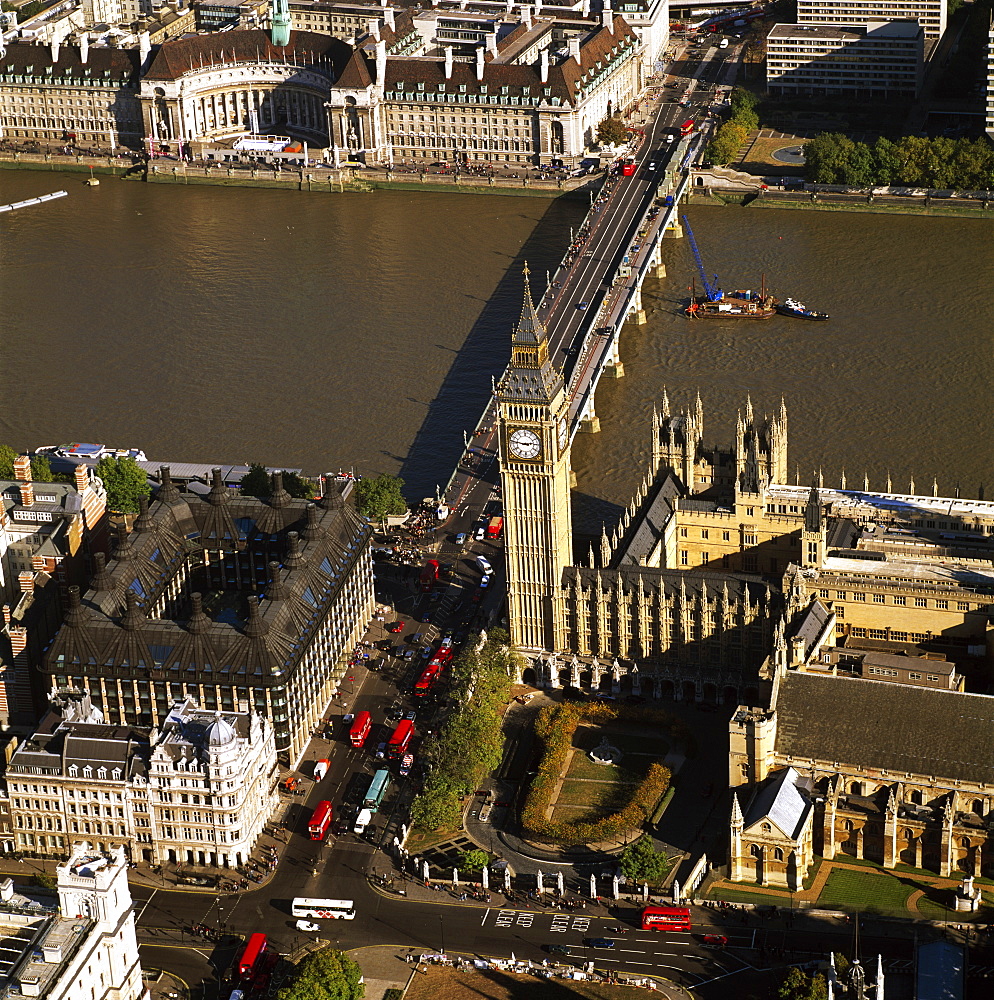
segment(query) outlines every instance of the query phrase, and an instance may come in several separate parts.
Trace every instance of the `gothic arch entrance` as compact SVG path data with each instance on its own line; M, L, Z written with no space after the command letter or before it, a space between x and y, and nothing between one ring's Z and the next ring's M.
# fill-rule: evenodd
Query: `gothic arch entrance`
M711 683L705 683L703 686L702 701L709 704L718 704L718 698L717 687Z
M600 675L598 686L598 690L602 692L608 693L611 691L612 683L611 673L605 672Z
M722 699L722 703L726 705L738 705L738 692L736 688L731 686L727 686L723 688Z
M696 700L696 686L694 682L690 681L683 681L681 688L681 697L683 701L694 703Z
M660 689L662 698L670 700L674 700L675 696L675 686L673 680L669 679L663 679L661 682Z
M579 674L579 682L581 687L591 688L593 682L593 676L591 670L582 670Z
M531 686L537 686L536 670L532 667L527 667L522 672L522 683Z

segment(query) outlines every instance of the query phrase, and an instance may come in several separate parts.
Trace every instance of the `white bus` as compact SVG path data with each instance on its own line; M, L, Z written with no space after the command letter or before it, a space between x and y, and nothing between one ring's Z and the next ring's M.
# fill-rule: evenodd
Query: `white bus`
M310 898L298 897L292 900L292 916L296 918L309 917L320 919L340 919L351 920L355 918L354 902L350 900Z

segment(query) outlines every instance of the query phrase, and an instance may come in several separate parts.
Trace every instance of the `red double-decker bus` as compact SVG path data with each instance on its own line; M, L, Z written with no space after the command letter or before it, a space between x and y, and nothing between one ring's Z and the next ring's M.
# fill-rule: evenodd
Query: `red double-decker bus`
M244 984L251 981L258 970L262 967L267 948L267 936L262 933L255 933L250 936L238 962L238 974L239 982Z
M414 734L414 724L412 720L405 719L398 724L390 739L388 751L391 757L397 757L402 756L406 753Z
M622 162L621 169L622 176L633 176L636 171L636 161L632 158L627 158Z
M641 911L642 930L655 930L685 932L689 932L691 928L690 909L683 907L659 906L647 906Z
M316 806L308 825L310 839L317 841L324 841L333 820L333 809L331 801L323 800Z
M362 747L371 730L371 714L367 711L362 711L357 714L351 726L349 734L350 741L353 747Z
M686 136L693 133L696 127L694 119L688 119L683 122L680 128L681 135Z
M443 666L435 660L431 661L414 684L413 694L417 697L423 697L428 694L438 679Z
M422 570L420 576L420 588L422 592L426 593L431 592L439 578L439 562L434 559L429 559Z

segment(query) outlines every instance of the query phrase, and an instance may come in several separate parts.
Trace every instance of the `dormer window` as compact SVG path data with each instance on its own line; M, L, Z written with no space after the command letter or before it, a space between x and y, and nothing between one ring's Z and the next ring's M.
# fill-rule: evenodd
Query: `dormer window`
M438 83L438 91L441 92L445 92L446 86L444 83L440 83L439 85Z
M501 88L501 94L506 95L510 94L509 93L509 86L504 84Z
M543 92L545 97L551 96L551 88L549 87L545 87L544 89L543 87Z
M418 91L424 91L425 89L425 85L422 81L417 84Z
M122 776L122 772L121 768L115 767L112 772L112 776L114 780L120 780L121 776Z
M97 774L99 780L106 780L107 776L107 771L106 767L101 766L98 770Z
M75 764L71 764L68 769L68 773L70 777L74 778L78 777L78 766Z
M90 779L92 778L92 768L88 765L84 767L83 774L85 778Z
M488 93L488 89L487 85L483 84L481 84L479 88L480 93L482 94L486 94Z
M467 86L464 84L460 84L459 87L459 92L462 93L466 93L467 91Z

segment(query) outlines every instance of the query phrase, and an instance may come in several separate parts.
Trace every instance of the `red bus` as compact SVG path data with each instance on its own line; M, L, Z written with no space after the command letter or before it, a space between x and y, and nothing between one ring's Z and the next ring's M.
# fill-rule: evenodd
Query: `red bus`
M688 119L682 123L680 130L682 135L685 136L692 134L696 127L694 119Z
M442 666L436 659L431 661L415 683L413 692L416 697L422 697L426 696L437 681L442 668Z
M500 516L490 517L486 531L486 537L489 539L497 539L501 537L503 526L503 517Z
M371 729L371 714L367 711L362 711L357 714L351 726L349 735L351 743L353 747L362 747Z
M437 560L429 559L420 573L420 588L422 592L427 593L431 591L434 587L439 578L439 564Z
M265 934L255 933L250 936L238 963L238 977L241 984L253 978L257 970L261 967L267 948L267 939Z
M636 171L636 164L634 159L630 158L622 162L621 172L623 176L633 176Z
M442 646L436 652L431 662L436 663L443 666L452 660L454 654L451 646Z
M308 825L310 839L317 841L324 841L333 820L333 809L331 801L323 800L316 806Z
M662 906L649 906L642 909L641 917L643 930L655 930L685 932L689 932L691 928L690 909L682 907Z
M391 757L397 757L402 756L406 753L414 734L414 724L412 720L405 719L398 724L391 737L389 743L389 753Z

